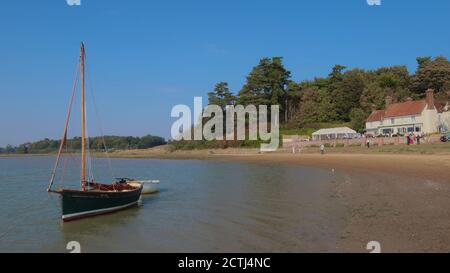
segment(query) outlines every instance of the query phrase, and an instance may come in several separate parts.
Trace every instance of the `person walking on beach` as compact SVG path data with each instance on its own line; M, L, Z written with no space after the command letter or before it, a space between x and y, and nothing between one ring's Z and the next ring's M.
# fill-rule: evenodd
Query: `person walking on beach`
M367 137L366 139L366 144L367 148L370 148L370 141Z
M324 150L325 148L324 144L321 144L320 149L321 154L323 155L324 154Z

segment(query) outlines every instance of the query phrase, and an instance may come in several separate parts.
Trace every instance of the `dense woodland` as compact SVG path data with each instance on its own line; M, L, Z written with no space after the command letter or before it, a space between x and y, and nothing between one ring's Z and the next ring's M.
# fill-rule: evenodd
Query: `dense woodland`
M332 67L328 76L323 78L318 77L311 80L296 82L291 79L291 72L284 66L282 57L264 58L253 68L247 77L245 85L235 93L230 90L227 82L220 82L216 84L214 90L208 94L209 104L219 105L224 109L226 105L250 105L280 105L281 133L300 134L310 134L315 130L325 127L348 126L362 133L365 126L365 120L373 110L385 108L385 98L390 95L394 102L402 102L409 98L416 99L424 98L426 89L431 88L435 90L435 98L437 102L445 103L450 97L450 62L444 57L440 56L435 58L429 57L417 57L417 69L413 74L403 65L388 67L382 67L375 70L366 70L358 68L350 69L342 65L336 65ZM255 143L242 141L238 142L218 141L214 142L198 141L180 141L171 143L175 148L180 149L239 146L254 146Z
M166 144L165 138L149 135L141 137L135 137L129 136L125 137L119 136L110 136L89 138L89 148L93 151L105 151L105 143L108 151L115 150L140 149L145 149ZM14 147L10 145L0 149L0 154L30 154L49 153L56 152L60 145L60 140L55 140L45 139L40 141L29 143L27 143ZM66 146L68 151L81 151L81 137L75 137L74 139L69 139Z
M350 70L341 65L334 65L327 78L320 78L299 82L291 81L291 72L284 67L281 57L263 58L251 71L244 86L235 94L230 91L226 82L219 82L213 91L209 93L209 103L221 105L240 104L244 105L253 104L280 105L280 119L284 129L297 129L310 126L316 126L321 123L349 123L353 129L362 132L364 128L364 122L373 109L381 109L385 107L385 99L389 94L395 102L405 101L409 97L413 99L419 99L425 96L425 91L429 88L435 89L435 97L438 102L446 102L450 97L450 62L444 57L421 57L417 58L418 67L415 73L411 75L406 66L383 67L375 70L367 70L356 68Z

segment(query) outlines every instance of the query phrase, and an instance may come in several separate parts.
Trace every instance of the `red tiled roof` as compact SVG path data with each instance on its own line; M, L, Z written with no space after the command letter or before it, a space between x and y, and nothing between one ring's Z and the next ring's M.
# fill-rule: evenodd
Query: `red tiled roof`
M366 122L381 121L383 119L384 113L386 111L382 110L377 110L373 112L372 112L368 118L367 118Z
M393 117L404 116L420 114L423 111L427 104L425 100L420 100L418 101L410 101L399 103L392 104L385 110L385 114L384 117Z
M425 100L421 100L417 101L408 101L400 103L396 103L392 104L385 110L379 110L372 112L370 116L366 120L367 122L380 121L385 118L414 115L420 114L423 111L427 104Z

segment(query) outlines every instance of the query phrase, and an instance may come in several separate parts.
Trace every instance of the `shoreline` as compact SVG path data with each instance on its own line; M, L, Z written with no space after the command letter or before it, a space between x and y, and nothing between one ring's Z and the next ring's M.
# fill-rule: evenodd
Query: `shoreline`
M383 252L446 252L450 251L450 214L448 208L450 204L450 154L403 154L381 153L329 153L322 155L315 153L260 153L258 149L237 149L181 151L171 152L164 148L150 150L114 152L108 156L112 158L132 159L195 160L209 160L227 162L244 162L260 164L303 166L318 168L337 174L343 178L340 182L330 185L332 191L323 193L325 202L331 201L344 205L345 210L338 216L344 223L336 250L344 252L368 252L365 247L369 241L379 241ZM317 207L318 214L325 208ZM48 155L32 155L36 156L50 156Z
M418 155L413 158L409 155L375 154L327 154L323 155L317 154L304 154L300 155L284 154L262 154L260 155L224 155L210 156L205 159L214 159L228 161L239 161L284 164L317 167L325 169L360 174L368 174L372 173L397 175L409 177L443 181L450 181L450 156L446 155Z
M232 162L243 162L315 167L342 175L343 180L335 185L331 198L336 197L336 202L343 203L347 211L340 216L345 222L345 226L338 241L338 249L344 252L360 252L367 253L366 246L369 241L376 241L380 243L382 252L450 252L450 234L446 231L450 230L450 211L446 208L450 207L450 155L420 155L415 159L408 155L393 155L335 154L321 155L305 154L301 155L283 154L262 154L260 155L226 156L210 156L209 159ZM319 213L322 208L317 208Z
M369 241L376 241L380 243L382 252L450 252L450 234L446 231L450 230L450 213L447 209L450 205L450 155L406 154L355 154L333 153L322 155L318 154L256 153L249 151L245 154L215 153L181 153L171 159L189 159L212 160L227 162L245 162L263 164L274 164L315 167L342 175L343 181L331 186L333 190L331 195L323 198L338 198L334 201L344 205L345 211L339 217L344 220L345 226L338 240L337 250L345 252L360 252L367 253L366 246ZM318 207L318 213L323 209Z
M417 149L417 153L413 152L405 152L395 153L391 151L384 152L386 148L377 149L375 148L369 150L360 148L356 149L330 149L323 155L319 154L315 149L304 150L300 153L293 154L285 151L280 151L268 153L263 153L258 149L249 149L236 148L220 149L198 150L186 150L170 151L167 146L144 150L120 151L114 152L108 155L111 158L171 159L176 160L211 160L270 163L308 166L362 174L373 173L381 173L397 175L402 175L419 178L450 181L450 143L443 145L400 147L388 147L392 149L412 149L407 151ZM431 146L433 150L440 150L440 153L424 153L423 149L429 150ZM104 154L98 155L97 156L105 156Z
M94 157L104 158L108 157L114 159L152 159L175 160L210 160L229 161L284 164L317 167L331 170L342 171L361 174L371 174L369 173L400 175L405 176L428 179L450 181L450 156L445 149L443 153L434 154L418 153L402 153L380 152L374 149L369 150L362 149L350 152L340 149L329 149L323 156L314 150L307 150L294 154L287 152L280 151L269 153L263 153L256 149L246 149L238 148L199 150L184 150L170 151L167 146L161 146L150 149L142 150L132 150L114 151L108 154L100 153L93 153ZM56 154L1 154L0 158L29 157L56 156ZM444 147L449 148L450 144Z

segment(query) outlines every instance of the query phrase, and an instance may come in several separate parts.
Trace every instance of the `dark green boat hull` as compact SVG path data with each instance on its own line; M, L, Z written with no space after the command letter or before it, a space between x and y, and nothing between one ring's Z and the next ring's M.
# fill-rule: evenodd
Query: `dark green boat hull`
M142 187L135 190L118 192L108 191L90 191L63 190L57 191L61 195L62 209L62 218L64 221L68 221L112 212L128 208L137 204L141 195Z

